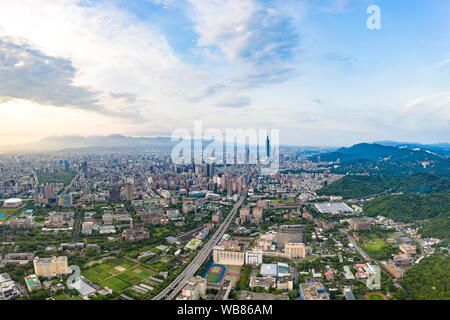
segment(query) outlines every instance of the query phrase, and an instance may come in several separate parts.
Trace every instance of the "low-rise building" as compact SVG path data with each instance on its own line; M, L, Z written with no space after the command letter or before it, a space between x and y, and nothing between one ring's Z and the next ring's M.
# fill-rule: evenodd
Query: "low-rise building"
M401 266L407 266L412 264L413 260L411 256L407 254L400 254L394 256L393 259L396 265Z
M42 288L41 282L40 281L37 275L33 274L32 274L25 277L25 281L28 291L31 292L36 291Z
M305 283L300 284L300 299L303 300L330 300L330 297L326 290L324 286L321 282L313 281L308 281Z
M15 282L13 281L7 273L3 273L1 274L0 275L0 300L11 300L17 298L21 296L20 292L16 286Z
M263 263L263 252L264 251L256 249L258 250L248 251L246 251L246 256L245 263L247 264L254 265L258 265Z
M266 289L264 290L268 290L271 288L275 288L276 286L276 281L274 277L269 276L266 276L262 277L251 277L250 279L249 288L254 289L252 288L260 287Z
M303 243L286 243L284 251L289 257L294 258L305 258L306 256L306 245Z
M349 219L349 226L351 230L356 230L354 231L363 230L370 230L371 228L371 219L366 217L363 217L359 218L353 218Z
M179 300L199 300L200 297L205 298L206 296L206 291L207 283L206 279L203 278L199 276L195 276L197 277L192 277L182 290L181 295L176 299Z
M391 275L397 279L401 278L403 275L403 270L397 266L395 264L393 260L387 260L389 261L382 262L382 264L385 268Z
M404 253L409 255L413 255L416 254L416 246L411 244L403 243L399 246L399 249Z

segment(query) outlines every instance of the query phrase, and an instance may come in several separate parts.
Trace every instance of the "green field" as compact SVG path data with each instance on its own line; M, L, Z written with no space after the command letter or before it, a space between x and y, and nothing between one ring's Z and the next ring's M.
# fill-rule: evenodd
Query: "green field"
M122 258L115 258L81 272L83 276L103 287L107 286L117 293L133 285L140 284L146 279L155 274L155 272L149 268L126 259Z
M295 201L295 199L271 199L270 202L275 203L294 203Z
M9 215L14 214L18 212L19 212L20 209L16 208L0 208L0 212L4 213L5 215Z
M384 299L381 295L375 294L373 294L369 296L369 300L384 300Z
M37 175L37 179L38 177L39 184L56 183L62 183L67 186L76 175L76 172L60 172L52 173L38 172Z
M381 239L377 239L375 240L371 240L365 243L364 245L367 250L372 251L378 251L382 249L385 245L384 241Z
M208 283L209 282L213 283L215 282L219 279L220 273L213 273L209 272L206 277Z
M392 253L393 254L399 251L391 245L386 243L385 239L394 235L393 233L382 234L376 231L367 231L363 232L359 232L360 240L359 244L364 251L370 256L375 259L381 260L390 258Z

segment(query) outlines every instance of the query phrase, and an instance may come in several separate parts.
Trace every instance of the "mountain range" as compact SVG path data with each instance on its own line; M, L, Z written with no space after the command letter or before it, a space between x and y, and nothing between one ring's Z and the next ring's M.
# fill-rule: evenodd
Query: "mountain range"
M48 137L32 143L18 145L0 146L0 152L33 152L50 151L73 150L83 150L87 151L104 150L133 150L140 149L157 151L170 150L176 142L172 142L170 137L157 137L153 138L143 137L134 137L119 135L111 135L107 136L91 136L87 137L79 136L56 136Z
M320 161L333 162L339 161L344 162L359 160L369 160L377 162L380 161L401 162L434 161L441 160L443 156L426 150L403 148L405 147L388 146L375 143L370 144L368 143L359 143L348 148L344 147L332 152L317 155L310 157L314 161L318 161L320 156Z
M406 143L390 141L383 141L375 143L361 143L348 148L332 148L281 146L287 150L298 150L315 153L319 151L326 152L320 154L321 161L336 161L338 158L342 162L362 159L375 161L379 161L384 159L392 161L403 161L408 160L419 161L426 161L450 156L450 143L444 143L428 145L416 143ZM32 143L0 146L0 152L33 152L71 150L83 151L108 150L129 150L170 151L177 142L171 141L171 137L133 137L116 134L105 136L91 136L87 137L79 136L51 136ZM317 161L317 155L310 158L314 161Z
M415 150L419 150L428 151L439 154L444 155L450 156L450 143L425 144L423 144L412 142L405 142L385 141L379 141L374 143L386 146L391 146L401 148L405 148Z

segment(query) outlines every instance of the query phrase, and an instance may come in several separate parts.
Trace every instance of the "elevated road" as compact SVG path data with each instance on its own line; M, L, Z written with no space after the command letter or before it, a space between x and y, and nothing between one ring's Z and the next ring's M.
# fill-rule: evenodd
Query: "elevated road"
M173 300L186 284L194 275L201 266L211 254L214 246L216 246L228 228L236 214L237 211L244 201L246 197L248 189L247 189L241 194L239 199L214 234L185 269L178 276L174 281L156 296L152 300Z

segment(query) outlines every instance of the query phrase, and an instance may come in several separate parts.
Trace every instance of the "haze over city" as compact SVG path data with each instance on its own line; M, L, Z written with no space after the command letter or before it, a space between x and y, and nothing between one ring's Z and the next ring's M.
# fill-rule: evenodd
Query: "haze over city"
M48 1L44 0L21 1L3 0L0 5L0 115L2 119L0 145L28 143L49 136L84 135L170 136L173 130L183 128L192 129L194 120L202 120L205 127L222 129L231 128L280 128L280 143L294 145L348 146L363 141L391 140L427 143L448 142L450 114L450 38L449 3L444 1L359 1L353 0L267 1L247 0L210 1L190 0L85 1L75 0ZM368 30L366 8L375 2L381 9L381 30Z

